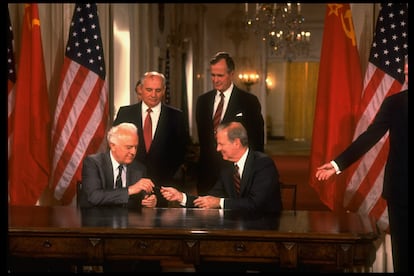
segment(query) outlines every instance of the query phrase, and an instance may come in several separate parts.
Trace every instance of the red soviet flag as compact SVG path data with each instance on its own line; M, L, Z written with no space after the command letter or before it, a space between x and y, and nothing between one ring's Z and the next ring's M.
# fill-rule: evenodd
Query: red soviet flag
M49 177L49 163L50 119L46 77L44 64L39 15L37 4L27 4L25 7L22 29L22 34L20 54L18 58L17 75L17 79L15 87L15 109L13 126L14 134L11 149L9 184L9 203L13 205L35 205L48 183Z
M8 82L7 80L8 92L8 160L10 160L11 152L11 143L13 139L13 125L15 93L16 74L15 65L14 49L13 42L14 44L13 32L9 12L7 9L8 24L7 41L7 68Z
M317 95L313 131L310 165L310 184L317 192L322 202L332 210L336 209L342 206L345 184L345 173L331 178L327 181L320 182L315 177L316 168L324 163L328 162L348 146L352 141L355 125L355 116L362 89L362 76L356 40L350 6L347 2L336 4L327 4L321 53Z

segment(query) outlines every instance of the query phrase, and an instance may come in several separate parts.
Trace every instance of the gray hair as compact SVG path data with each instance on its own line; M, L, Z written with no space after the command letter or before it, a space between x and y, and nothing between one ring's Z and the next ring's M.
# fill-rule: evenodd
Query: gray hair
M247 147L248 145L248 138L247 131L243 125L239 122L236 122L232 121L234 122L223 123L218 126L217 131L226 130L227 130L227 136L230 142L232 142L236 139L239 138L241 143L243 147Z
M108 143L112 143L117 144L118 140L120 136L124 135L125 132L137 135L137 128L135 124L131 123L123 122L125 123L121 123L118 125L111 127L107 134L107 139Z
M210 65L213 65L224 59L226 63L227 67L227 72L229 73L235 70L235 64L233 59L228 52L218 52L209 60Z
M150 78L156 76L160 77L162 80L162 87L165 88L166 86L166 79L164 75L164 74L161 73L156 71L148 71L150 72L146 72L140 80L140 85L143 85L144 81L146 78Z

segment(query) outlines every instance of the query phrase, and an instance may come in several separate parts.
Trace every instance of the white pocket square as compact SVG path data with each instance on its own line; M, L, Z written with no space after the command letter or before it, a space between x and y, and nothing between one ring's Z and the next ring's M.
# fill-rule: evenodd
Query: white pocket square
M236 117L239 117L243 116L243 113L240 113L236 114Z

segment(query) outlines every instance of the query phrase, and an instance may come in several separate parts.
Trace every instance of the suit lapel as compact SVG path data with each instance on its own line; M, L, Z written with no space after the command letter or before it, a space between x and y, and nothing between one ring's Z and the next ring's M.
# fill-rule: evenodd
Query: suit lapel
M137 126L140 132L141 131L140 135L142 133L142 126L143 128L142 121L142 111L141 113L142 107L142 101L137 104L137 108L138 110L134 112L134 115L132 116L136 116L136 114L138 119L137 122Z
M242 194L247 185L248 182L249 184L249 180L251 177L253 169L254 158L254 154L252 150L250 148L247 156L243 171L243 173L241 177L240 188L240 194Z
M237 94L239 93L237 88L238 87L234 86L228 103L223 119L223 122L228 122L233 120L238 108L239 108L238 99L239 96Z
M160 114L159 118L155 131L152 143L151 145L155 144L157 143L157 142L163 134L160 132L168 127L167 124L166 126L168 119L168 112L167 107L166 109L162 103L160 109ZM150 150L150 152L153 147L154 146L151 146Z
M103 161L102 168L104 171L105 179L107 180L105 184L104 182L104 189L108 189L113 188L114 180L113 170L109 151L105 153Z
M213 90L209 95L207 109L207 113L209 117L209 118L213 118L214 106L215 94L216 96L217 91L215 90Z

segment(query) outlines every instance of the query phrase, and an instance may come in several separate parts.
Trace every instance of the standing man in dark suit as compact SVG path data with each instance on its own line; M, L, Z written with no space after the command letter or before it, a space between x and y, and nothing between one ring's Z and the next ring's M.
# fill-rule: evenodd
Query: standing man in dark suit
M207 92L199 96L196 105L196 119L199 143L200 147L200 155L198 165L198 180L197 187L199 196L207 193L217 180L220 167L224 163L219 152L216 151L216 143L214 117L221 100L221 92L224 97L223 100L222 112L217 121L222 122L238 121L242 123L246 129L249 139L249 146L252 150L264 152L264 120L261 111L261 106L257 97L250 93L240 89L234 85L233 80L235 72L235 65L231 56L225 52L219 52L210 59L210 72L213 86L213 90Z
M164 185L171 185L175 174L184 162L186 152L186 148L189 142L189 133L185 121L185 117L182 111L171 106L167 105L162 102L165 94L166 86L165 76L161 73L157 72L146 72L138 87L139 92L139 96L143 100L133 105L121 106L112 125L116 125L122 122L130 122L136 125L138 129L139 142L137 152L136 159L144 164L147 168L148 176L158 188ZM148 114L148 108L152 109L149 115L151 119L152 128L151 141L147 151L146 145L147 141L144 138L144 134L145 120ZM155 189L158 199L157 207L168 207L168 202L160 196L159 189Z
M134 160L138 145L137 129L135 125L130 123L124 123L109 129L107 136L107 140L109 147L109 151L86 156L82 165L82 188L78 194L80 207L105 206L112 205L125 206L135 208L140 206L155 207L157 199L153 192L154 184L150 179L146 178L146 169L144 165ZM118 169L121 165L122 169Z
M408 89L392 95L385 98L373 121L367 129L362 133L340 154L333 160L317 168L316 174L317 180L326 180L334 174L338 174L347 168L361 157L367 152L389 131L389 151L384 174L382 197L387 201L390 233L391 237L394 272L408 272ZM408 88L408 60L407 56L404 68L405 80Z
M161 187L161 194L169 201L176 201L182 206L190 207L209 208L229 209L253 212L279 212L282 208L279 174L273 159L259 151L255 151L248 146L248 137L247 132L241 123L237 122L221 123L217 129L217 151L221 153L223 159L228 161L220 170L219 177L213 188L208 193L206 196L196 196L183 193L172 187ZM235 168L239 176L236 185L234 178Z

